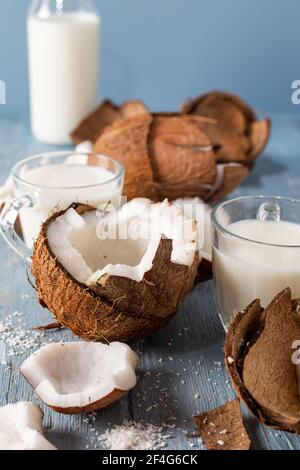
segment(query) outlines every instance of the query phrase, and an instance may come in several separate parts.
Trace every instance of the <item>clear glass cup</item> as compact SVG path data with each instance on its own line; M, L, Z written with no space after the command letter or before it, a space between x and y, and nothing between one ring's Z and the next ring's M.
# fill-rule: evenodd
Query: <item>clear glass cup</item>
M217 305L222 323L226 330L236 311L244 309L252 300L259 298L265 308L277 293L289 286L292 290L293 297L300 297L300 224L300 201L281 197L246 196L224 202L215 207L212 214L213 256L213 271ZM261 242L258 238L234 233L231 224L248 220L253 221L257 220L271 222L273 225L263 226L264 231L261 235ZM271 233L272 238L277 236L281 239L280 243L268 243L268 237ZM284 226L280 222L292 223Z
M39 233L42 224L52 212L65 209L73 203L81 203L90 205L96 208L105 204L109 203L116 208L120 206L124 180L124 170L121 164L111 158L95 154L89 154L69 152L53 152L27 158L16 164L12 171L13 186L15 199L2 211L0 223L0 230L3 237L15 252L30 262L33 244ZM43 180L42 185L35 180Z
M33 0L28 13L27 23L30 96L31 122L32 133L36 139L49 144L66 144L71 141L70 134L87 115L95 109L98 99L99 77L100 33L101 20L96 8L95 3L91 0Z

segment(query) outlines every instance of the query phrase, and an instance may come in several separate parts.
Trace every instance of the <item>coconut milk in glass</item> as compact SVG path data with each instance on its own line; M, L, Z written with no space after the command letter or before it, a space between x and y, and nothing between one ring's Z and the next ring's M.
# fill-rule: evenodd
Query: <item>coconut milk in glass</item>
M95 154L74 154L67 152L57 152L30 157L21 161L13 168L12 175L15 199L8 208L4 216L10 222L18 213L23 240L30 250L40 231L41 226L51 213L65 209L73 203L87 204L95 208L108 206L118 208L120 203L123 187L124 172L122 167L118 162L106 157Z
M265 308L275 296L286 287L291 287L293 298L300 297L300 201L283 198L269 198L248 196L223 203L214 209L212 216L214 243L213 248L213 265L216 296L219 312L223 325L227 328L234 315L235 310L242 310L254 299L259 298Z
M86 115L94 109L97 101L98 89L99 55L100 18L96 11L92 2L88 0L34 0L30 8L27 21L30 88L31 126L34 136L40 141L51 144L65 144L70 142L70 133Z

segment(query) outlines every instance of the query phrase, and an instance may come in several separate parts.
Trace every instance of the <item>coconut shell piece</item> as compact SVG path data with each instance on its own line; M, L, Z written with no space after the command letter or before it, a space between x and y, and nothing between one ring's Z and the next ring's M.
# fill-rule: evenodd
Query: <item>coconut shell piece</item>
M132 117L136 115L148 113L147 107L139 100L131 100L124 103L120 106L115 105L112 101L106 100L99 107L80 123L76 129L72 132L71 137L72 141L77 145L83 141L88 141L95 142L95 141L107 126L112 124L119 119L126 117Z
M127 394L137 384L136 369L138 362L138 357L129 346L119 342L106 345L98 343L80 342L53 343L45 345L25 360L20 367L20 371L42 401L56 412L67 414L89 413L107 407Z
M207 122L203 122L203 127L214 144L219 146L216 154L218 162L238 162L245 163L251 166L257 157L264 149L268 141L270 133L270 120L257 121L257 117L255 112L247 103L238 96L228 93L218 91L214 91L191 100L183 105L182 112L185 114L206 116L216 120L216 124L212 124Z
M251 443L244 426L240 408L240 404L238 399L235 399L213 410L201 414L194 417L194 419L199 435L202 439L204 444L208 450L249 450Z
M298 434L300 433L300 402L296 367L292 361L292 343L300 338L300 324L298 312L298 302L292 302L291 290L288 288L278 294L265 310L261 308L259 300L254 301L242 312L238 313L229 327L224 349L227 369L233 384L238 394L257 418L263 423L268 426Z

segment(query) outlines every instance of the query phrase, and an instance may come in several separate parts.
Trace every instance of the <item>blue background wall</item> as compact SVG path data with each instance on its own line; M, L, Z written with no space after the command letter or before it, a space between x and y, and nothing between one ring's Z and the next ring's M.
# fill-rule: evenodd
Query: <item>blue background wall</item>
M133 97L139 97L145 100L152 109L176 109L187 97L215 88L226 89L240 93L256 107L268 110L299 110L291 102L291 81L300 78L300 53L300 0L95 0L103 18L101 64L101 95L119 101ZM7 83L7 106L0 106L0 113L25 114L28 108L28 93L26 47L26 13L30 2L26 0L2 0L0 8L0 78Z

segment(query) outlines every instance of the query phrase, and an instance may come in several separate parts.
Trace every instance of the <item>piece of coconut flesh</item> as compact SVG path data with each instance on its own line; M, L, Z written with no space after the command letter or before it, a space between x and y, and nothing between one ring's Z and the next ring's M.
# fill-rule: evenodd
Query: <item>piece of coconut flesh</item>
M124 205L120 210L103 215L100 210L89 211L79 214L72 207L48 225L48 242L51 249L57 259L74 279L88 286L99 283L102 277L110 275L126 277L140 283L146 272L151 270L155 256L162 238L172 239L172 248L171 261L178 264L189 266L193 264L197 247L197 233L196 222L185 214L181 207L166 202L154 204L149 199L136 199Z
M211 262L212 260L212 246L211 223L211 217L212 207L208 204L203 202L203 200L198 197L192 198L180 198L175 200L174 204L182 208L187 216L191 218L196 220L197 226L197 233L198 247L200 255L205 259Z
M125 344L116 342L109 345L99 343L77 342L53 343L45 346L31 356L21 365L20 370L42 401L54 409L66 410L74 408L79 409L93 406L96 402L100 406L93 409L101 409L102 401L116 390L127 392L135 386L137 381L135 370L138 362L138 358L131 348Z
M0 450L57 450L44 436L42 421L43 421L43 414L39 407L29 402L19 402L21 403L11 404L0 408Z

